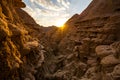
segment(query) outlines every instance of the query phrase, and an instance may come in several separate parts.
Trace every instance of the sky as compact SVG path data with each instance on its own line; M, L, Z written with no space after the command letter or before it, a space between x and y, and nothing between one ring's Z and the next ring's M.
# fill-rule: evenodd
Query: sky
M27 7L23 9L27 12L27 13L31 15L38 24L46 27L49 26L56 25L54 26L59 26L66 22L67 20L75 14L77 14L75 13L79 14L89 5L92 0L22 0L25 2L26 6Z

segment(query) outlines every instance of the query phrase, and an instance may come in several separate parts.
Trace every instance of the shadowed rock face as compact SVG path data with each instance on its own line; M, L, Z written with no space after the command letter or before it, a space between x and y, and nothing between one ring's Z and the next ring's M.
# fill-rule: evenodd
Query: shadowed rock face
M120 30L120 0L93 0L92 2L80 15L76 14L70 19L65 23L65 27L59 29L55 27L43 28L44 27L38 25L26 12L20 9L21 8L25 7L25 4L20 0L0 0L0 80L119 80L120 78L120 36L119 38Z

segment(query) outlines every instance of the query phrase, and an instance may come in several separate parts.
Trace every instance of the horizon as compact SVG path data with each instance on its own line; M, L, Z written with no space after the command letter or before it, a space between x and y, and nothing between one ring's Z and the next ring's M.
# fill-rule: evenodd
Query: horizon
M24 3L25 1L26 6L27 7L22 9L24 10L31 16L32 16L37 23L38 24L45 27L51 26L55 25L53 26L61 26L70 18L75 14L79 14L83 11L85 10L92 0L77 0L79 1L71 0L23 0Z

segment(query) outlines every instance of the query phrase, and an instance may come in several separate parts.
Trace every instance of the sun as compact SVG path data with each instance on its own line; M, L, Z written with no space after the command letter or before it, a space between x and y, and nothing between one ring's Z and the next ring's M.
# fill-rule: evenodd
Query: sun
M56 26L59 27L63 27L65 22L68 20L66 19L60 19L56 22Z

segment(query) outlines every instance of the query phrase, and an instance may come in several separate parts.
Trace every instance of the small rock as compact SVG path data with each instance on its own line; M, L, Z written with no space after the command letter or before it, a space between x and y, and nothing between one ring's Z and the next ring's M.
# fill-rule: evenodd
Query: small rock
M28 42L25 44L23 45L29 48L32 48L40 46L39 45L38 41L30 41L32 42Z
M46 48L42 45L40 45L40 48L42 49Z
M84 44L88 44L92 41L91 40L90 38L86 38L82 39L82 42L80 43Z
M103 75L103 80L114 80L112 75L109 73Z
M25 78L25 80L31 80L29 78Z
M93 76L94 75L95 75L96 68L94 67L90 67L92 68L89 68L85 74L85 78L86 76L88 78Z
M116 66L115 67L112 73L114 74L112 75L119 75L120 78L120 64Z
M74 57L74 54L71 54L67 56L67 59L70 59Z
M79 62L78 64L80 68L84 71L87 69L87 64L83 63L84 62Z
M87 62L88 65L93 66L97 65L97 63L96 59L88 59Z

